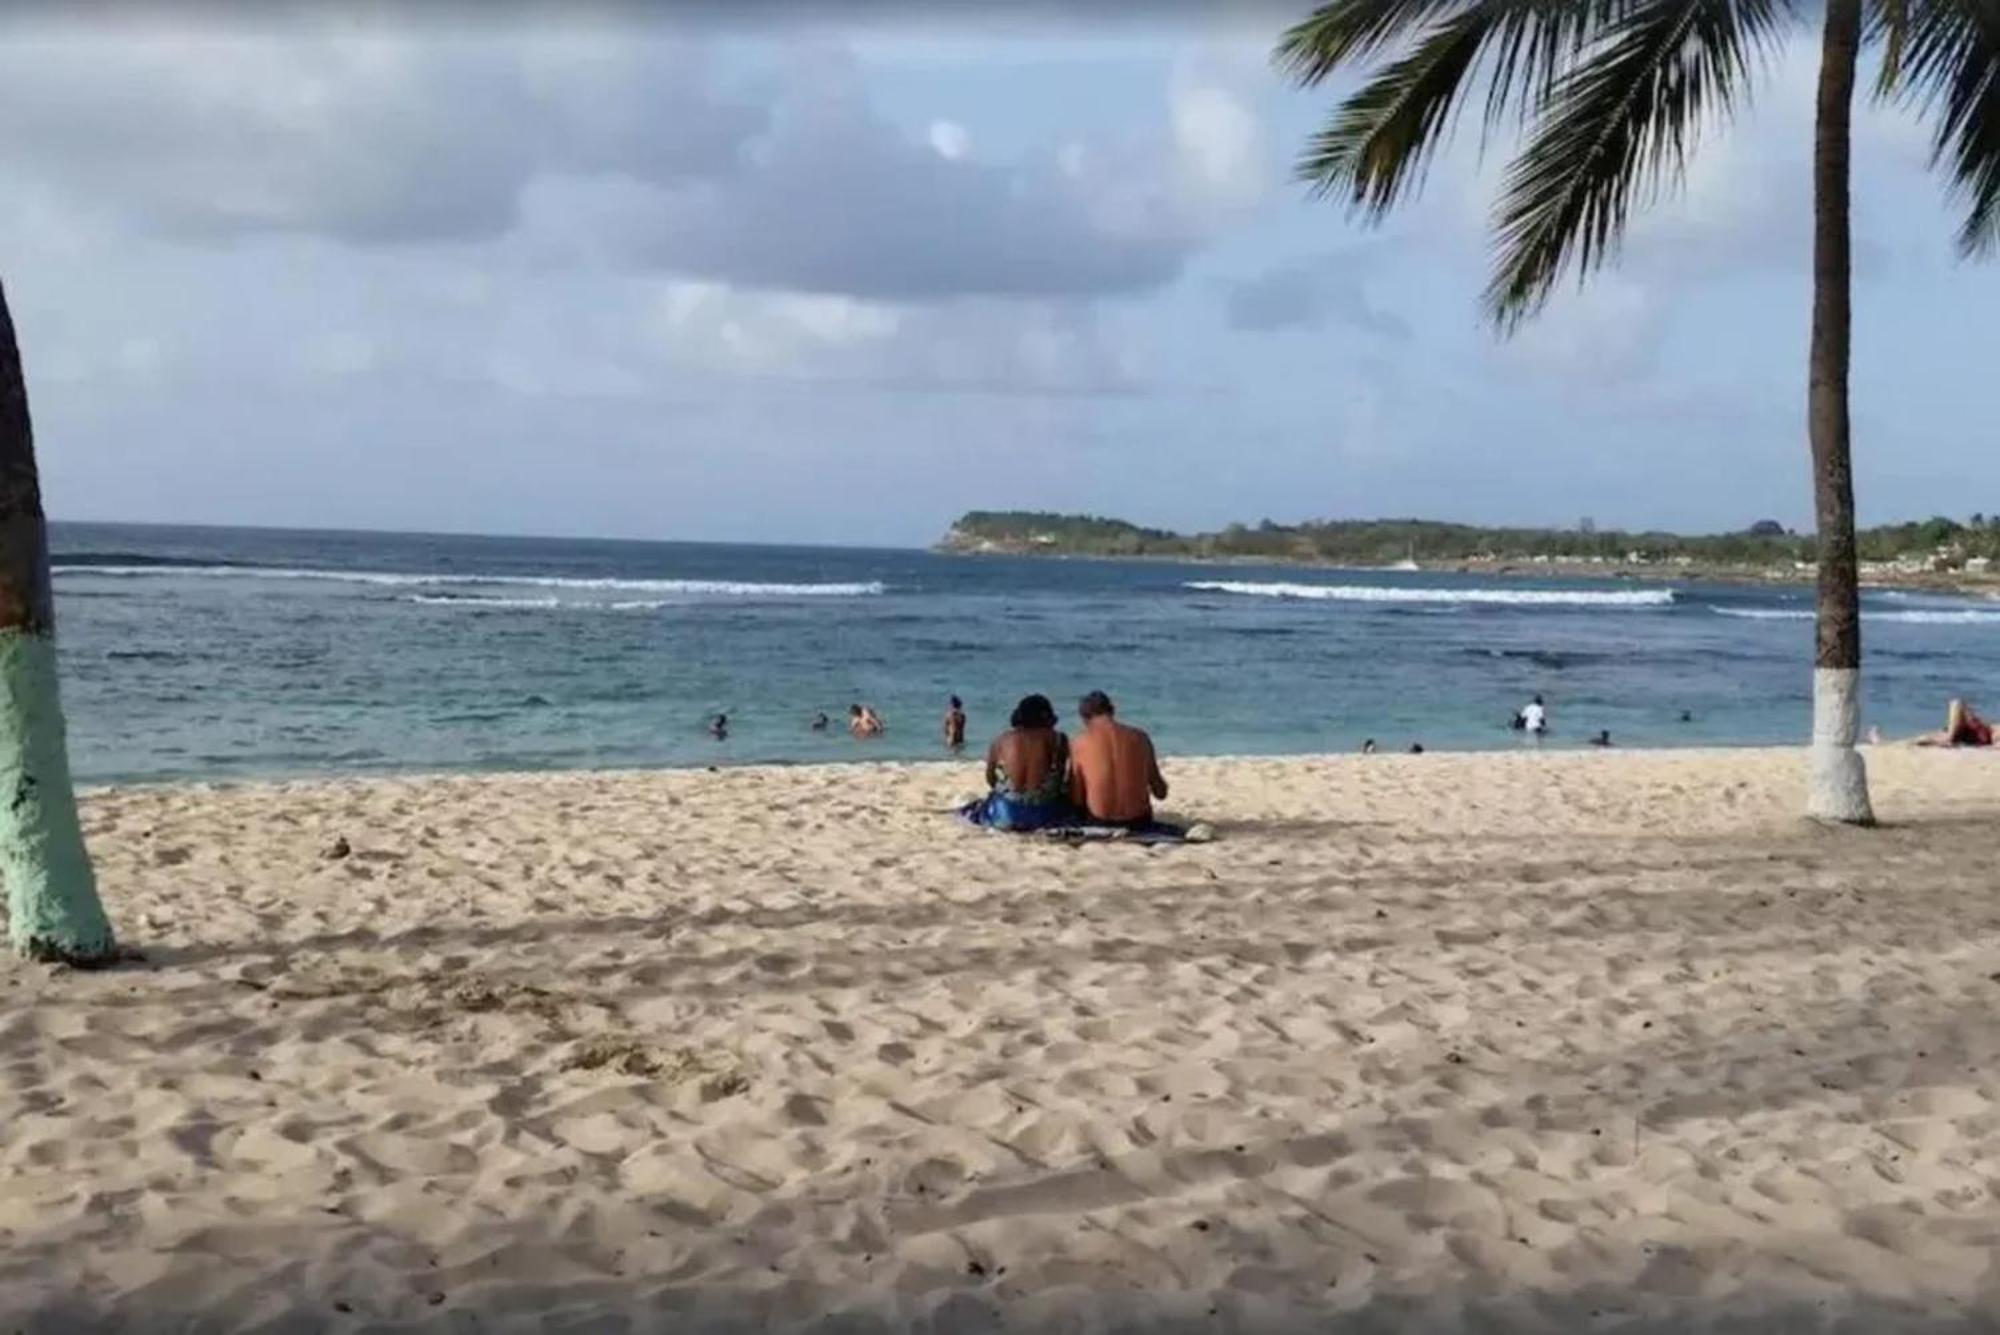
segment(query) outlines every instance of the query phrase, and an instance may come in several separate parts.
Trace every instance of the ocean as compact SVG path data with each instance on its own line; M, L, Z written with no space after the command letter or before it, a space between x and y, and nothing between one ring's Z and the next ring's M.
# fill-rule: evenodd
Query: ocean
M1350 752L1372 737L1384 750L1501 748L1524 745L1506 722L1532 692L1547 697L1555 746L1579 745L1601 728L1620 746L1801 743L1810 717L1811 594L1808 588L1482 577L1453 574L936 555L919 551L61 524L51 534L73 767L82 782L342 775L380 772L669 766L937 758L946 696L964 697L976 753L1024 692L1048 693L1067 718L1083 690L1102 688L1171 755ZM1866 720L1892 736L1938 727L1949 695L2000 705L2000 601L1874 591L1864 596ZM850 702L871 703L890 725L881 739L855 742L841 726ZM731 719L724 742L705 730L718 711ZM807 725L822 710L834 720L824 735Z

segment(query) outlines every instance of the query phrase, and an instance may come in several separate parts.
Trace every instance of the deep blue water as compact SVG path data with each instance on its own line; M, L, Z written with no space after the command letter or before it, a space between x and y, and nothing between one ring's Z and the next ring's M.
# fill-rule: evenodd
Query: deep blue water
M1047 692L1067 714L1082 690L1103 687L1172 754L1349 751L1371 736L1388 749L1518 746L1504 720L1533 691L1547 695L1559 746L1608 727L1619 744L1775 743L1802 740L1810 716L1810 591L1801 588L1486 578L1441 574L938 556L917 552L88 525L55 526L56 582L73 761L84 781L406 770L633 766L934 757L945 695L963 695L980 744L1024 691ZM1867 719L1892 736L1937 726L1949 694L2000 704L2000 602L1873 593L1865 601ZM838 729L850 701L873 703L891 725L886 738L857 744ZM706 736L706 718L724 710L733 722L726 743ZM829 736L806 728L818 709L836 719Z

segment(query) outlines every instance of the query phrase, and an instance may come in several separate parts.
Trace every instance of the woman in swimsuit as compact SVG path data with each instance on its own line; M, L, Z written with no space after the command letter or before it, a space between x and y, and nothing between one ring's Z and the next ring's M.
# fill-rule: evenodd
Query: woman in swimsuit
M1979 716L1962 699L1952 699L1948 704L1946 726L1941 732L1928 734L1915 739L1917 745L1991 747L1994 742L1993 727Z
M1024 831L1061 823L1071 818L1068 790L1069 748L1067 739L1057 727L1057 715L1049 699L1039 694L1023 698L1012 713L1010 728L994 739L986 755L985 775L990 794L964 808L963 814L975 823L1005 830Z

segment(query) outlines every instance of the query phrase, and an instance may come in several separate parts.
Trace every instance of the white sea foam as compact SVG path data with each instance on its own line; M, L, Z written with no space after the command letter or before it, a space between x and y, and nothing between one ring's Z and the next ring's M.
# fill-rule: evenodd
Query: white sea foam
M1885 611L1865 610L1861 614L1865 621L1892 623L1948 625L2000 625L2000 612L1970 608L1950 609L1927 608ZM1725 617L1756 620L1809 621L1816 615L1811 609L1737 608L1710 606L1710 611Z
M721 580L546 576L514 576L446 573L407 573L352 570L242 566L155 565L135 566L57 564L52 567L53 574L77 577L167 577L242 578L318 581L392 587L524 587L553 589L648 592L685 597L850 597L880 595L887 590L881 581L834 583L790 583ZM469 601L465 599L436 598L436 602Z
M551 609L568 605L556 598L518 598L463 596L438 596L417 594L404 596L403 600L412 604L474 608L535 609Z
M596 612L634 612L658 610L685 603L686 599L649 599L605 601L551 597L516 598L459 594L443 595L410 594L401 596L399 601L418 605L476 609L566 610Z
M1192 581L1183 586L1196 591L1277 598L1376 603L1473 604L1538 607L1557 606L1624 608L1651 608L1671 605L1676 599L1672 589L1620 590L1556 590L1479 587L1440 587L1314 584L1282 582Z
M1709 610L1718 615L1740 619L1763 620L1811 620L1815 614L1810 610L1763 608L1732 608L1710 605Z

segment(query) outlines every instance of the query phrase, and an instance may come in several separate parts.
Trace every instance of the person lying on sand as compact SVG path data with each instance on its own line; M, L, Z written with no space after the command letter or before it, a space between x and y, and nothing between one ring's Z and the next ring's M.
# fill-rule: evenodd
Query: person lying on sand
M1159 770L1154 744L1144 731L1116 721L1114 704L1103 691L1093 691L1082 699L1078 708L1085 729L1071 746L1070 799L1095 824L1141 826L1152 822L1152 799L1165 800L1169 786Z
M852 735L858 738L868 738L879 736L884 730L884 723L872 708L858 703L850 705L849 716L849 729Z
M1962 699L1949 700L1945 728L1940 732L1922 735L1914 740L1914 744L1928 746L1958 746L1991 747L1994 742L1993 728Z
M1067 823L1074 814L1068 800L1070 749L1051 702L1043 695L1024 696L1012 713L1010 727L995 738L986 753L985 774L989 795L965 806L960 813L975 823L1002 830L1027 831Z

